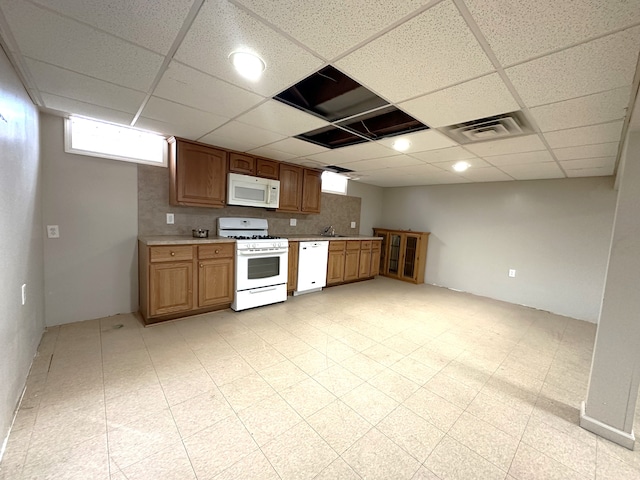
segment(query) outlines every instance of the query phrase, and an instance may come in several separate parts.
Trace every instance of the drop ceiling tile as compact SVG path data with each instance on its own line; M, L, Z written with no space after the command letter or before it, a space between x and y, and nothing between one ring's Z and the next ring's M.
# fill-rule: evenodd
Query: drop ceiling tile
M45 93L41 93L45 107L65 113L74 114L102 120L123 125L129 125L133 119L134 115L130 113L124 112L76 100L58 96Z
M339 166L343 166L357 172L366 171L372 171L382 169L394 169L407 166L416 165L422 165L423 163L416 159L405 155L397 155L394 156L364 160L342 164L338 164Z
M574 146L588 145L619 141L621 137L623 122L622 120L603 124L549 132L545 133L544 136L551 148L560 148Z
M147 122L147 120L139 120L143 124L149 123L156 125L156 128L166 125L167 130L161 130L162 133L169 135L185 136L190 139L196 139L226 122L228 118L213 114L155 97L151 97L142 112L141 117L150 120L154 120L157 122Z
M459 173L458 175L473 182L485 182L508 181L512 181L514 179L497 168L493 167L488 167L484 168L471 168L464 172Z
M400 108L419 120L433 128L445 126L509 112L521 109L497 74L492 74L408 101L399 105Z
M316 159L324 162L345 164L361 160L391 156L396 155L400 155L400 152L385 147L377 142L373 142L367 141L367 142L356 145L331 150L310 156L310 158Z
M248 151L247 153L272 159L283 161L287 161L297 156L290 154L274 149L269 146L264 146Z
M630 87L623 87L617 89L534 108L530 110L542 132L545 132L603 123L624 118L629 101Z
M310 131L329 125L329 123L302 111L284 104L275 100L270 100L235 119L237 121L275 132L287 136L291 136Z
M136 114L145 97L145 93L112 84L35 60L25 59L26 65L41 92L76 100L119 111Z
M162 63L163 57L155 53L72 20L35 6L27 2L4 2L3 10L21 53L25 56L119 85L142 91L148 90Z
M528 164L518 165L505 165L500 167L500 169L517 180L549 179L552 178L564 178L565 176L559 166L554 162L549 162L547 163Z
M469 164L471 169L475 169L493 167L488 162L480 158L475 157L462 160L455 160L443 162L431 163L431 165L435 166L444 170L454 172L453 167L457 162L463 161Z
M392 146L397 139L401 138L409 140L411 143L409 149L404 153L409 154L414 154L425 151L442 149L444 148L457 146L459 144L445 135L435 130L425 130L415 133L400 135L383 139L376 142L389 148L393 148Z
M579 169L567 170L567 176L571 178L580 177L587 177L608 176L613 175L614 171L614 166L608 166L606 167L600 167Z
M284 139L270 144L269 147L296 156L305 156L328 151L329 149L312 143L294 138L286 138Z
M486 157L487 162L495 166L528 164L550 162L554 161L553 157L549 151L544 150L530 152L509 154L505 155L490 156Z
M566 46L578 43L587 39L640 22L640 10L637 0L578 0L567 2L552 0L538 0L534 2L526 2L519 0L464 0L473 17L487 39L492 49L502 64L506 66Z
M423 5L423 0L408 0L400 2L380 2L373 4L368 0L308 0L304 2L297 0L281 0L277 2L266 2L259 0L239 0L239 2L327 59L333 58L369 38Z
M614 169L616 161L616 156L611 156L609 157L603 157L579 159L575 160L561 161L560 163L563 168L568 172L570 170L589 169L596 168L609 168Z
M155 96L176 102L184 105L231 118L244 112L263 101L264 97L245 90L176 62L171 62L161 79L154 92Z
M403 167L393 168L389 174L393 176L400 176L413 175L417 176L432 175L439 175L447 173L453 174L452 172L448 172L441 169L432 165L426 164L419 165L414 165Z
M433 163L449 161L454 161L476 158L474 154L469 152L462 147L456 146L458 147L452 147L409 154L412 156L427 163Z
M610 142L610 143L582 146L562 148L560 149L553 149L554 154L559 161L568 160L590 158L601 157L616 156L618 151L619 142Z
M527 106L531 107L551 103L621 87L632 83L640 48L640 26L611 35L507 69L506 73Z
M303 166L314 168L322 168L331 164L323 162L306 158L295 158L297 159L292 159L288 161L288 163L292 163Z
M504 139L471 144L465 145L465 148L480 157L535 151L547 149L544 144L537 135L522 136Z
M171 46L183 23L193 3L193 0L184 0L180 1L170 0L138 1L124 0L64 0L33 0L34 2L65 15L152 50L165 55Z
M356 80L370 88L383 97L395 103L488 73L494 68L453 3L448 1L440 3L357 50L337 62L336 66Z
M282 135L256 127L235 121L232 121L212 131L212 135L226 138L238 142L244 142L239 151L247 151L284 139Z
M322 61L264 24L243 10L228 2L205 2L175 56L176 59L192 67L267 97L274 95L305 77L322 66ZM254 52L264 60L266 68L260 80L255 82L242 78L237 74L228 58L229 54L238 49Z

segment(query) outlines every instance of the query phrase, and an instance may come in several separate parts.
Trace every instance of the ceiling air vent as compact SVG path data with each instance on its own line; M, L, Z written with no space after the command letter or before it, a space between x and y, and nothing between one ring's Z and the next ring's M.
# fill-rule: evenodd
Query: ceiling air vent
M328 165L330 166L325 166L324 169L327 170L331 171L335 173L353 173L354 171L350 169L342 167L335 165Z
M526 120L522 112L518 111L475 120L441 128L440 130L461 144L466 144L471 143L517 136L532 133L533 130Z

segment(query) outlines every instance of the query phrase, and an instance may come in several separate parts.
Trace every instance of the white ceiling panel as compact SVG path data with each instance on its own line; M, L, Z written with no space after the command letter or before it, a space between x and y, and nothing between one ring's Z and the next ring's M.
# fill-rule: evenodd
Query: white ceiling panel
M486 157L486 160L491 164L496 166L525 164L550 162L554 161L553 157L549 151L545 150L539 150L541 151L536 151L521 153L516 153L504 155L490 156Z
M404 153L409 154L414 154L425 151L443 149L449 147L453 147L458 145L458 143L441 133L434 130L424 130L418 132L391 137L380 140L376 142L389 148L391 148L396 140L401 138L409 140L411 143L409 149Z
M587 169L596 168L615 168L616 158L614 155L609 157L602 157L579 159L575 160L561 161L560 163L563 168L568 171L569 170Z
M130 124L133 119L133 114L104 107L93 104L45 93L41 94L46 107L51 109L70 114L75 114L92 118L100 119L109 122L126 125Z
M500 78L498 74L492 74L408 101L399 105L399 107L419 120L433 128L445 126L509 112L521 109L518 104Z
M331 150L310 156L310 158L317 159L324 162L345 164L361 160L376 158L389 157L395 155L400 155L400 152L385 147L377 142L369 142Z
M158 122L163 122L155 125L160 126L164 124L169 128L178 128L181 133L171 129L162 131L163 134L185 136L190 139L196 139L226 122L228 118L213 114L155 97L151 97L142 112L141 117ZM135 126L140 126L137 122Z
M164 57L120 39L96 30L90 27L35 6L25 1L3 3L3 12L12 28L12 32L23 55L119 85L142 91L148 90L162 63Z
M480 158L475 157L463 160L470 165L470 169L475 169L489 167L493 167L488 162ZM453 166L462 160L454 160L456 161L451 161L432 163L430 164L447 171L453 171Z
M558 130L591 125L617 120L624 118L629 100L630 90L629 86L618 89L534 108L530 110L542 132Z
M406 155L397 155L395 156L371 159L367 160L363 160L340 165L357 172L378 170L381 169L397 169L395 168L416 165L422 165L422 162Z
M280 0L276 2L267 2L259 0L237 0L242 4L281 29L327 59L333 58L365 40L422 6L425 2L421 0L407 0L400 2L376 2L374 6L370 0L307 0L303 2L296 0Z
M318 161L306 158L297 158L289 161L289 163L293 163L304 166L314 168L322 168L330 164L327 163Z
M287 161L297 156L290 154L274 149L269 146L264 146L248 151L248 153L255 155L266 157L272 159L283 161Z
M559 166L554 162L550 162L546 163L517 165L505 165L500 167L501 170L517 180L547 179L552 178L562 178L565 176Z
M167 54L185 19L193 3L193 0L156 0L152 2L144 0L31 0L37 3L65 15L162 54Z
M346 73L391 101L398 102L485 74L493 70L493 66L469 29L452 1L444 1L366 45L337 62L336 66Z
M476 158L475 155L458 146L448 148L412 153L411 156L428 163L435 163L449 161L454 161Z
M329 149L312 143L294 138L287 138L269 145L269 147L296 156L305 156L328 151Z
M244 142L244 148L240 149L242 151L247 151L276 142L286 137L276 133L253 126L245 124L236 121L232 121L214 130L211 135L228 139L232 141Z
M264 97L245 90L176 62L171 62L154 91L155 96L230 118L234 117L263 101Z
M553 151L558 161L601 157L616 156L618 151L619 142L611 142L609 143L583 146L569 147L558 149L554 149Z
M247 89L265 96L273 96L321 67L322 61L242 10L228 2L211 1L204 4L182 44L176 53L175 58L190 66ZM237 74L228 58L229 54L237 50L251 51L260 56L266 64L266 69L258 83L247 80Z
M119 86L51 65L34 60L26 59L26 65L42 93L47 93L80 101L124 112L135 114L145 97L145 93Z
M640 26L565 50L507 69L506 73L525 103L531 107L591 94L632 84L640 46Z
M240 116L236 120L240 122L259 127L287 136L293 136L323 127L329 125L329 123L302 111L275 100L270 100L265 103Z
M497 155L545 150L546 148L544 144L537 135L526 135L517 137L490 141L465 145L466 149L481 157Z
M599 167L591 168L577 169L567 170L567 176L571 178L578 177L608 176L613 175L614 171L614 166L608 166L606 167Z
M487 167L483 168L471 168L464 172L459 173L460 176L468 180L475 182L484 182L507 181L513 181L512 177L506 174L497 168L493 167Z
M616 121L609 123L556 131L544 133L544 136L551 148L562 148L566 147L606 143L620 140L623 123L623 121Z
M574 0L570 2L554 0L523 1L519 0L464 0L500 62L506 66L567 46L581 42L593 37L640 22L640 2L636 0Z

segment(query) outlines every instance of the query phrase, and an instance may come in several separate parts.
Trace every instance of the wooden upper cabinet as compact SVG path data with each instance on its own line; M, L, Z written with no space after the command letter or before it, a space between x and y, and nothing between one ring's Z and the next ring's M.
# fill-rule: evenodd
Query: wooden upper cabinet
M279 180L279 162L272 160L261 158L256 158L256 175L259 177L272 179Z
M279 167L280 187L279 211L297 212L301 212L301 206L303 187L303 175L304 169L302 167L281 163Z
M220 208L225 206L226 196L227 152L204 145L180 139L172 138L168 140L170 145L170 204L175 205L182 205Z
M304 213L320 213L321 209L321 192L322 182L321 178L322 172L320 171L308 169L304 169L303 180L302 202L301 211Z
M229 153L229 171L231 172L248 175L256 175L256 159L251 156L235 153Z

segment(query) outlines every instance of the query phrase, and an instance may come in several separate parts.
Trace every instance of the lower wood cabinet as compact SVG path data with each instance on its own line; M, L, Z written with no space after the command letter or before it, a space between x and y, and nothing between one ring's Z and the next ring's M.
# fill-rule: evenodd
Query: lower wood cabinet
M144 321L148 324L179 317L229 307L234 297L234 265L235 243L228 243L149 246L139 241L139 272L140 310Z
M288 268L287 291L290 293L297 289L298 262L299 250L299 242L289 242L288 259Z
M374 235L382 237L382 246L380 260L380 275L386 276L414 283L424 283L429 232L420 232L374 228Z
M342 283L344 282L345 260L345 255L346 241L330 241L329 245L327 273L327 285L332 285Z
M376 240L332 240L329 244L329 254L327 272L327 285L335 285L349 282L361 279L371 278L378 274L377 269L371 267L373 259L374 247L377 256L380 251L380 241Z

